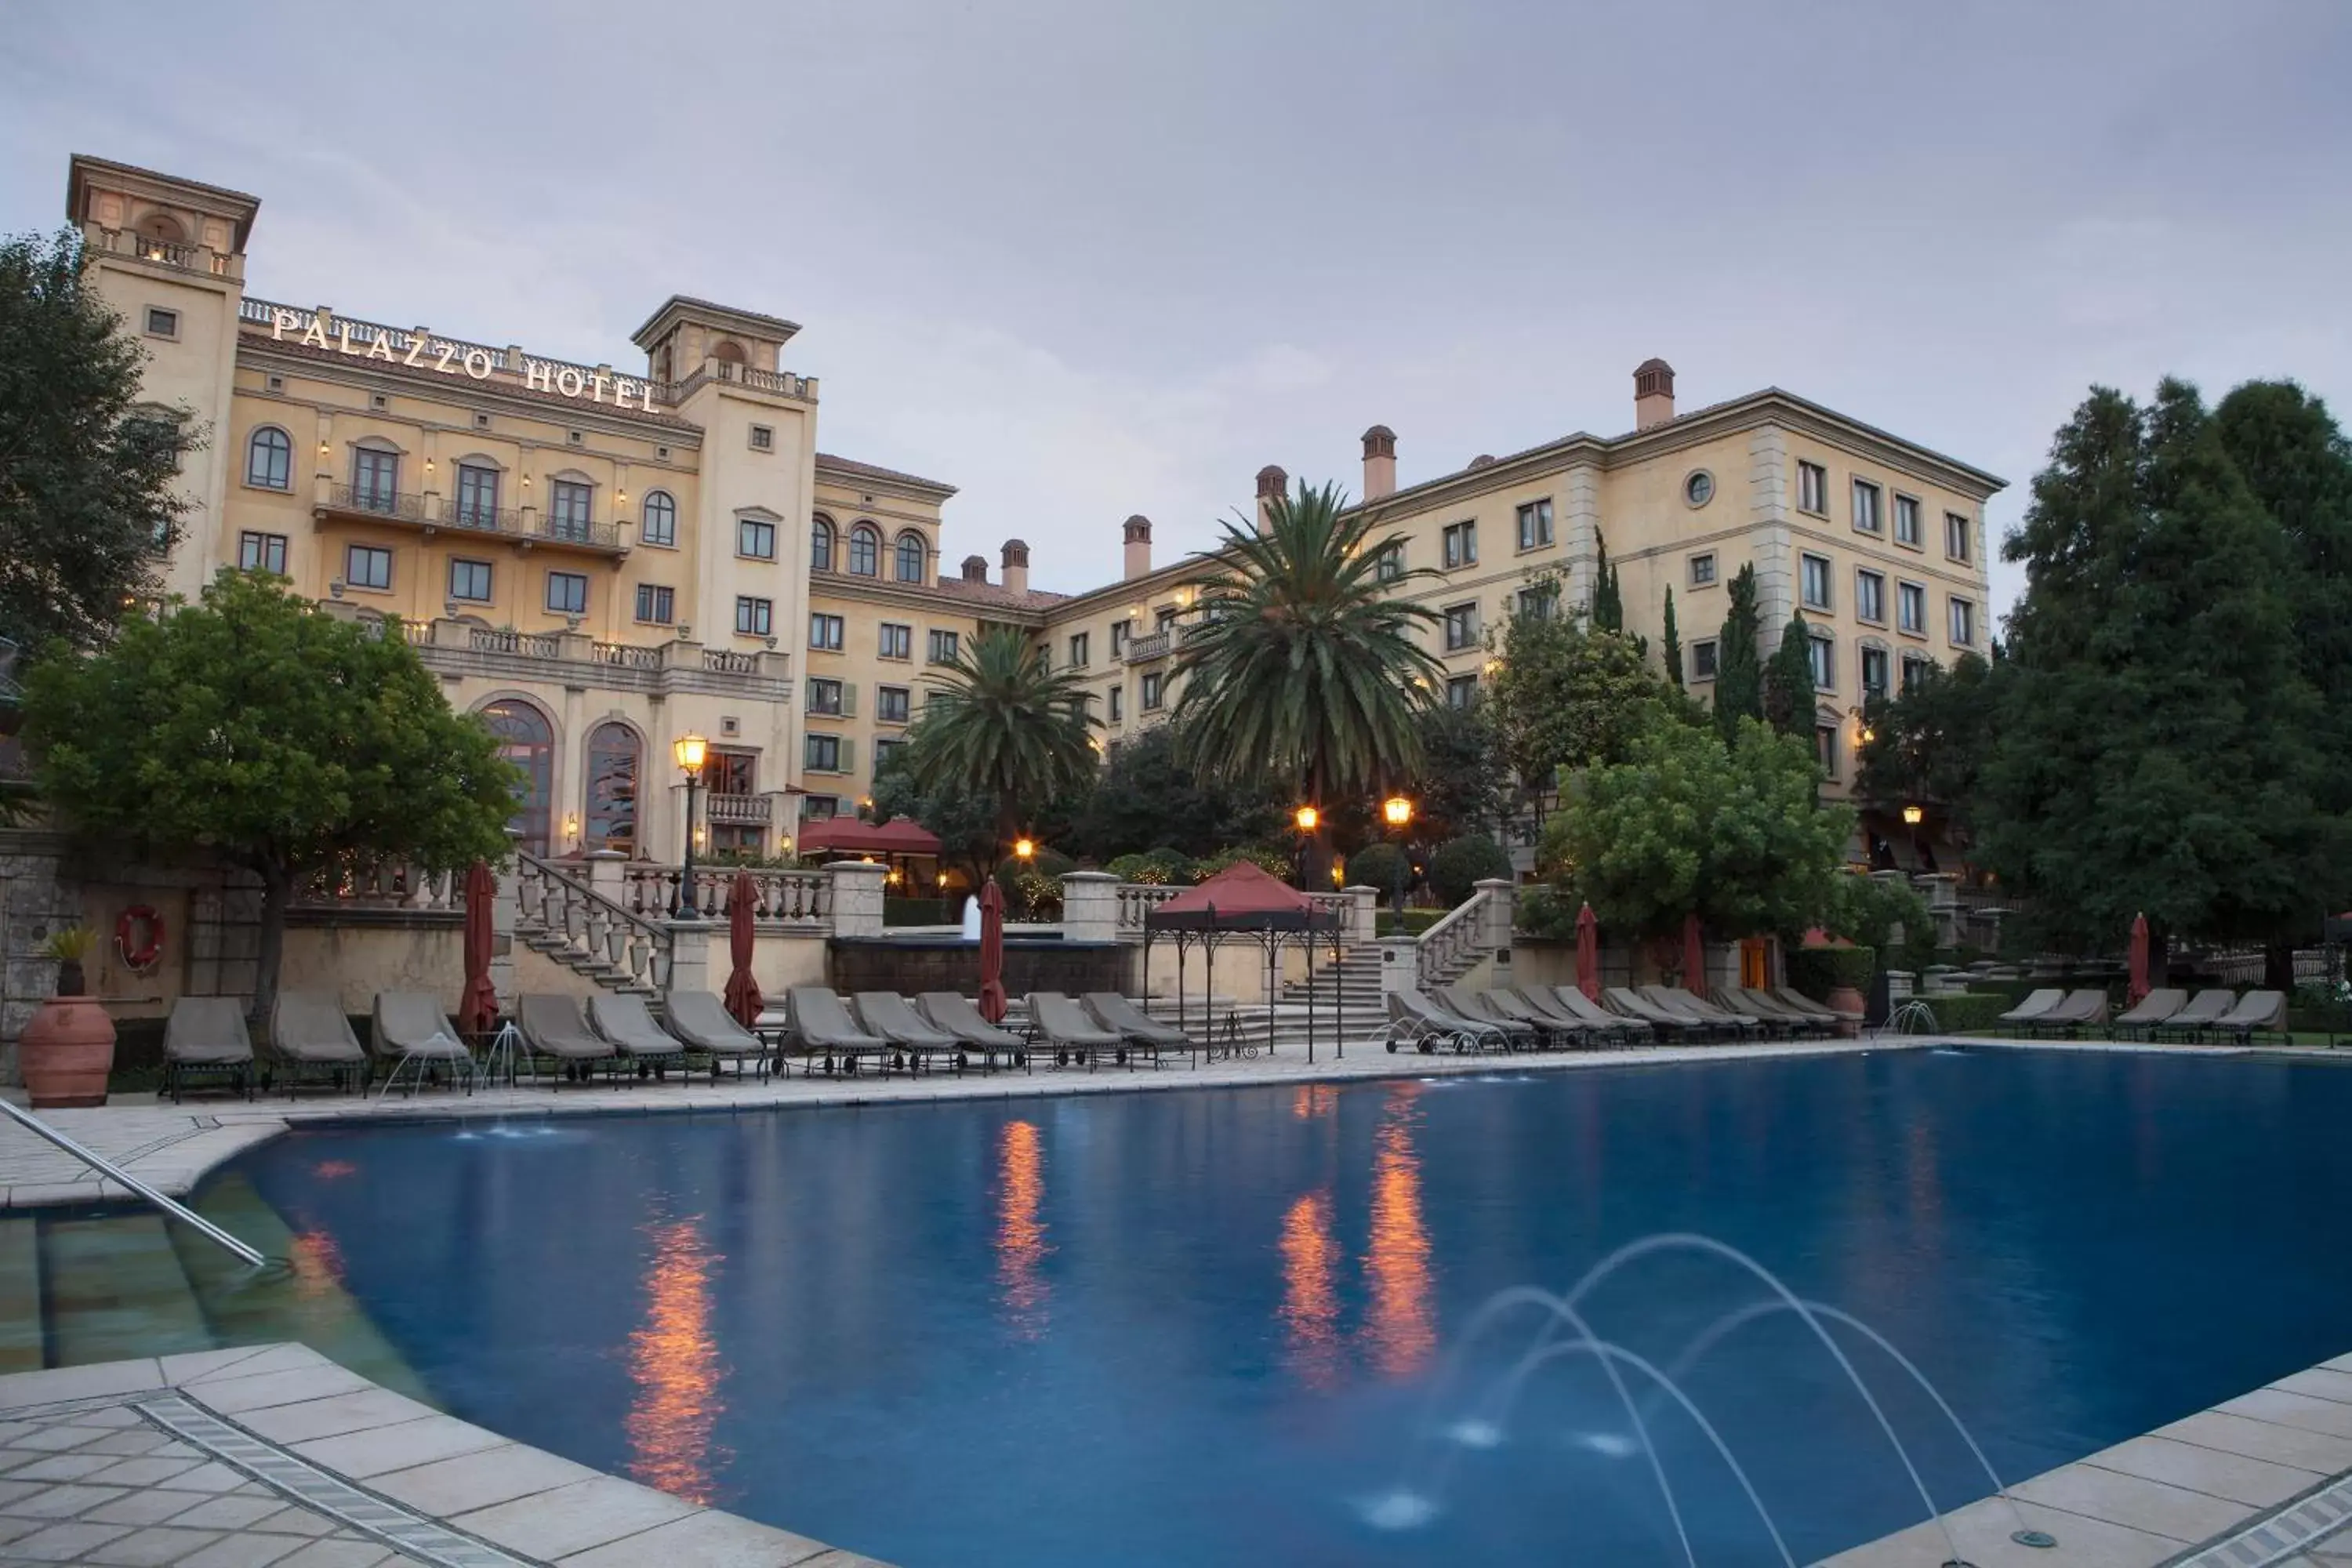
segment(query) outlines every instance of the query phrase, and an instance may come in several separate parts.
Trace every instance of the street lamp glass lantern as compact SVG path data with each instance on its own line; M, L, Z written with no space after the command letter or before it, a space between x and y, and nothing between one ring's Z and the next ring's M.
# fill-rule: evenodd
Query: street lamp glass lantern
M1903 820L1908 826L1916 826L1924 821L1924 810L1919 805L1906 805L1902 810Z
M1413 812L1413 805L1410 799L1400 795L1389 797L1382 804L1382 811L1385 821L1390 826L1401 828L1410 824Z
M1023 861L1026 861L1034 858L1035 847L1033 840L1025 837L1017 839L1013 847L1014 855Z
M1295 823L1301 833L1314 833L1319 822L1319 810L1312 805L1302 805L1296 811Z
M690 732L677 738L674 744L674 755L678 766L688 773L699 773L707 758L708 743L703 736Z

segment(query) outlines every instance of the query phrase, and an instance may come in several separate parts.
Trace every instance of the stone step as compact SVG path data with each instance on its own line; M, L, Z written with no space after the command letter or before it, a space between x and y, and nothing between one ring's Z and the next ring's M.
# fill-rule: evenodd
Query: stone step
M37 1215L32 1210L0 1217L0 1375L44 1369L45 1363L41 1299L41 1264Z
M46 1335L50 1365L68 1366L215 1348L207 1321L159 1213L139 1212L98 1218L46 1221L40 1226L42 1270L47 1283Z

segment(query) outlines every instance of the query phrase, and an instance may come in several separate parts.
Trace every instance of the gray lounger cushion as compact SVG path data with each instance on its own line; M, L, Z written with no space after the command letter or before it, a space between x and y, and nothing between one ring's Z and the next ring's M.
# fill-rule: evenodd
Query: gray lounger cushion
M518 998L517 1021L523 1037L535 1054L568 1060L604 1059L614 1055L613 1046L590 1029L578 998L554 994L527 994Z
M867 1030L898 1046L936 1050L953 1050L962 1044L955 1036L940 1028L919 1016L902 995L887 992L860 992L854 996L858 1019Z
M336 994L319 991L293 991L281 993L272 1012L271 1047L280 1058L295 1062L327 1065L361 1065L367 1059Z
M379 992L373 1002L371 1047L380 1056L457 1060L470 1059L471 1055L433 995L420 992Z
M685 1047L680 1041L665 1031L654 1021L642 995L614 994L594 995L589 1001L589 1016L593 1028L623 1054L636 1058L673 1058L682 1056Z
M2150 990L2140 1002L2113 1020L2118 1026L2149 1025L2168 1021L2188 1005L2189 995L2185 989L2156 988Z
M235 997L181 997L175 1001L165 1027L164 1050L168 1060L189 1066L233 1066L253 1062L252 1043L243 1007Z
M1192 1040L1176 1026L1152 1018L1128 998L1116 993L1088 993L1081 998L1097 1022L1132 1039L1150 1044L1191 1047Z
M958 993L924 993L917 999L919 1011L934 1025L967 1044L991 1049L1019 1050L1024 1044L1016 1034L989 1023L971 999Z
M1116 1047L1125 1042L1122 1034L1098 1026L1070 995L1054 993L1030 993L1026 999L1030 1018L1044 1037L1055 1045L1087 1047Z
M2060 988L2045 988L2033 991L2016 1007L2000 1016L2000 1021L2020 1023L2037 1021L2047 1017L2060 1007L2065 998L2065 992Z
M787 993L787 1014L792 1034L806 1046L824 1050L880 1051L887 1049L885 1040L860 1028L851 1018L845 1005L837 994L828 987L807 985L791 987Z
M665 1005L667 1027L691 1048L719 1056L761 1055L766 1048L758 1037L728 1013L720 997L709 992L677 992L668 994Z

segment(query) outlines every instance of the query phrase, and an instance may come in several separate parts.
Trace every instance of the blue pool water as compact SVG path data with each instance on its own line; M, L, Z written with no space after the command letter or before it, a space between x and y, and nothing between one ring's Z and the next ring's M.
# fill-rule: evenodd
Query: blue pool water
M532 1444L912 1568L1129 1564L1659 1563L1683 1561L1656 1483L1603 1373L1585 1356L1547 1363L1499 1421L1491 1387L1540 1331L1522 1311L1451 1364L1479 1304L1516 1284L1563 1289L1612 1248L1656 1232L1697 1231L1748 1251L1801 1293L1854 1313L1917 1361L2013 1480L2352 1348L2352 1251L2340 1245L2352 1167L2352 1071L2186 1058L1916 1050L1787 1062L1730 1062L1348 1086L1181 1091L877 1109L317 1131L268 1145L239 1163L449 1409ZM1681 1384L1742 1463L1800 1562L1917 1521L1919 1497L1834 1363L1793 1318L1749 1321L1689 1367ZM1657 1363L1764 1290L1722 1260L1671 1252L1637 1260L1589 1296L1594 1330ZM1727 1469L1665 1399L1637 1398L1701 1563L1780 1562ZM1945 1507L1988 1489L1964 1449L1884 1356L1844 1338Z

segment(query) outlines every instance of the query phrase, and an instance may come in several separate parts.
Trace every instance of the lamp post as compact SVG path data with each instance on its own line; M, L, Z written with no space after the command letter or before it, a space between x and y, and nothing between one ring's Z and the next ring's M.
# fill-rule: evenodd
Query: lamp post
M1313 890L1307 885L1311 860L1309 848L1320 820L1319 809L1312 804L1303 804L1295 809L1294 823L1300 836L1300 843L1297 854L1296 879L1304 890Z
M680 894L677 918L689 921L700 919L695 903L694 831L695 795L709 747L705 737L690 732L677 738L673 746L674 758L684 773L687 790Z
M1902 809L1902 818L1906 825L1915 828L1920 826L1924 819L1924 808L1917 804L1907 804Z
M1395 835L1397 851L1393 894L1401 935L1403 931L1409 854L1404 835L1412 820L1414 807L1411 799L1400 794L1387 798L1381 807L1384 821Z

